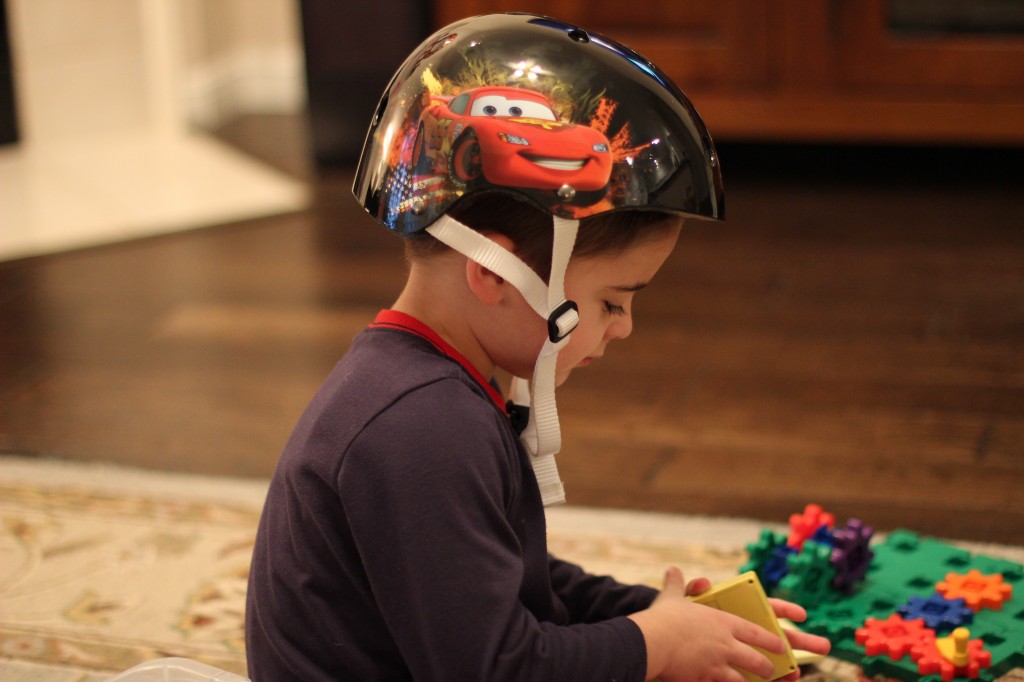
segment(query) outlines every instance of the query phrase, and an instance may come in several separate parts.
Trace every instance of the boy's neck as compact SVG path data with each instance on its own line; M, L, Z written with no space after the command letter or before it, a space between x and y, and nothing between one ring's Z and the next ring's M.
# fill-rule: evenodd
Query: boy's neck
M410 269L410 273L405 287L391 309L410 315L428 327L465 357L483 377L494 376L495 365L477 338L467 318L472 312L474 301L465 296L464 283L460 288L458 279L446 282L446 273L430 267L429 272L424 272L424 268L414 263Z

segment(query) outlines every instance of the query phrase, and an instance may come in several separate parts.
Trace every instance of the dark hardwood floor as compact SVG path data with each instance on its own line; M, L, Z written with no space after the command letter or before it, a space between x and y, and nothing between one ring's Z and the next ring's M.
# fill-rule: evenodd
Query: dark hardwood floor
M810 501L885 529L900 526L948 537L1024 544L1024 198L1020 150L841 149L722 145L729 220L723 225L693 223L653 286L639 295L635 333L593 367L577 373L558 395L565 437L560 463L571 503L746 516L781 522ZM296 418L355 333L398 293L404 273L400 243L364 215L349 193L350 169L313 172L301 117L242 118L220 132L223 138L312 183L315 204L302 212L70 253L0 263L0 451L219 474L268 477Z

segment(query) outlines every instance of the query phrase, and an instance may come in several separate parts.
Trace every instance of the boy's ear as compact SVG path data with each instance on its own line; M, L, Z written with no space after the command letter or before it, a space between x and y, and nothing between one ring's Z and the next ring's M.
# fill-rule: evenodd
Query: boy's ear
M506 294L505 280L494 272L468 258L466 264L466 273L467 283L470 289L479 300L486 305L495 305L501 301ZM509 251L513 250L513 242L505 236L497 233L484 233L487 237Z
M504 295L505 280L492 271L470 259L466 260L466 277L469 288L476 297L485 305L492 306L500 302Z

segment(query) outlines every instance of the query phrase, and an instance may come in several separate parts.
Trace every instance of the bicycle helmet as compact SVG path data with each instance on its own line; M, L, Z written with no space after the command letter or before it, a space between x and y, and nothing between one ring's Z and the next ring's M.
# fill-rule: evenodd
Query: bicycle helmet
M615 210L655 210L694 218L720 220L724 217L724 198L718 160L710 135L690 101L653 63L618 42L556 19L529 14L509 13L474 17L453 23L430 36L402 64L387 87L374 114L355 175L352 191L368 213L387 228L403 236L425 231L515 285L538 314L548 320L549 336L538 358L531 383L516 377L512 387L512 401L530 407L528 424L520 436L531 455L545 505L565 500L554 462L561 441L554 398L554 359L578 321L576 304L564 298L563 280L582 217ZM480 191L501 191L526 199L552 215L553 240L551 274L546 283L515 255L447 215L457 201Z

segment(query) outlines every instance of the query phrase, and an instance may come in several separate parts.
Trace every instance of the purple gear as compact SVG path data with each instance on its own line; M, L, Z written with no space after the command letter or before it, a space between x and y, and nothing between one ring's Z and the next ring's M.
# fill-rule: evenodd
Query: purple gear
M850 518L844 528L832 531L833 545L830 560L836 570L836 574L831 587L849 595L864 578L875 552L869 547L874 530L859 520Z
M906 620L923 619L927 627L941 633L945 633L963 625L970 624L973 620L974 613L966 604L965 599L961 598L948 599L936 592L926 598L915 595L910 597L907 603L898 606L897 610Z

